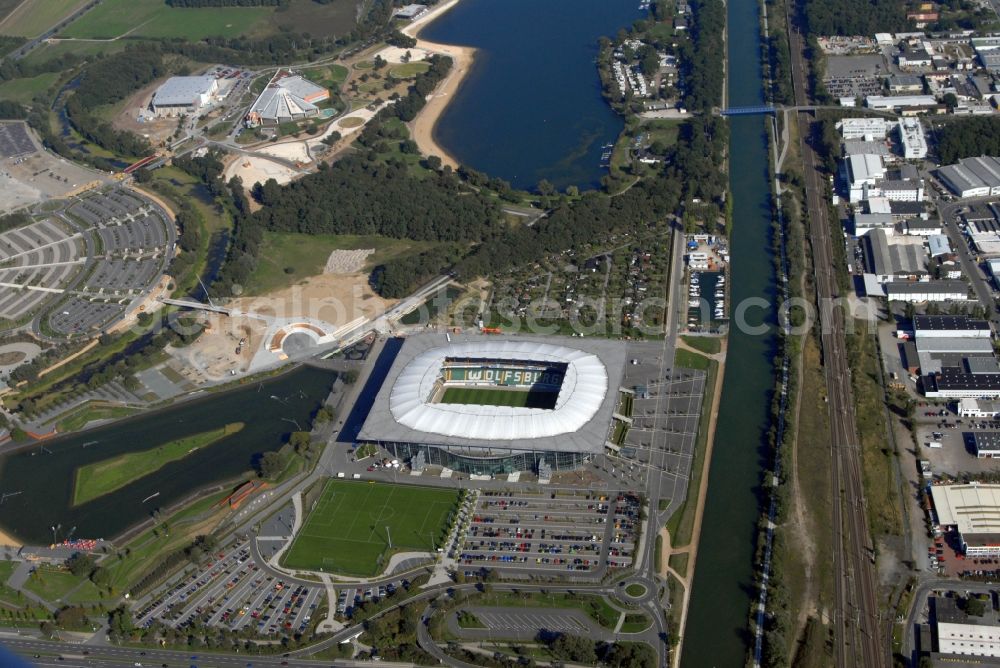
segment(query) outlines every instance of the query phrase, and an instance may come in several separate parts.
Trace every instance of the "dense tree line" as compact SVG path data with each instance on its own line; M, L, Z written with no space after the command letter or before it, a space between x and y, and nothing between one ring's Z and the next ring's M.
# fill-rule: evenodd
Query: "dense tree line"
M806 0L804 9L808 32L814 36L825 35L872 35L878 32L897 32L906 30L909 26L905 16L905 4L895 0Z
M409 175L405 166L372 164L362 159L352 157L337 162L330 168L320 170L282 188L272 180L253 189L254 197L266 207L251 216L255 224L269 230L315 234L376 234L405 239L441 241L481 240L497 233L502 226L498 206L486 197L463 186L456 176L441 173L437 178L421 179Z
M372 276L372 287L382 296L388 298L402 298L411 293L414 288L429 281L440 274L443 269L453 265L461 256L461 249L452 244L444 247L435 248L416 255L405 256L377 267Z
M176 8L226 7L274 7L287 5L290 0L165 0L167 5Z
M697 198L705 202L720 201L728 186L728 175L720 168L728 143L728 125L722 118L714 116L699 116L691 119L680 128L677 142L668 158L666 173L669 184L682 184L682 198L687 202Z
M26 108L20 104L11 100L0 100L0 118L7 119L23 119L27 118L28 112Z
M959 122L944 123L936 125L935 130L938 142L938 151L942 164L956 163L959 159L987 155L1000 155L1000 120L989 116L973 116L968 118L964 118Z
M694 0L690 3L693 16L690 42L682 42L680 49L681 71L685 108L695 112L708 112L714 107L721 105L724 76L722 54L726 51L722 36L725 25L725 7L720 0Z
M772 28L768 43L768 59L770 70L770 92L772 100L778 104L790 104L794 103L791 77L790 50L788 38L780 27Z
M27 41L27 39L23 37L12 36L8 35L0 35L0 56L6 55L19 47Z
M75 129L87 139L117 155L140 156L148 154L151 148L147 140L132 133L115 129L112 125L93 113L96 108L119 101L166 73L159 49L143 47L127 49L122 53L109 56L96 62L83 72L79 86L66 102L67 116Z
M0 232L3 232L25 226L33 222L32 216L24 212L16 212L0 216Z
M0 60L0 82L19 78L27 78L46 73L67 71L77 66L81 61L80 57L71 53L67 53L60 56L49 58L43 61L37 61L24 59L16 60L9 58Z

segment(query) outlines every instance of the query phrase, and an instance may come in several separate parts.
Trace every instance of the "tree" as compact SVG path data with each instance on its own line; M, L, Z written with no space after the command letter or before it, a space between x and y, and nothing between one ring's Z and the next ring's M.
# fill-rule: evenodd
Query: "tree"
M65 564L69 570L73 575L78 577L89 576L95 565L95 560L91 555L80 552L75 552L71 557L66 560Z
M947 107L949 112L953 111L957 107L959 102L957 97L954 93L948 92L942 97L942 101Z
M263 454L257 461L257 468L259 476L263 478L273 479L279 475L284 470L285 464L285 459L278 451L270 451Z
M537 192L544 196L548 196L554 193L555 189L552 183L545 179L541 179L538 183L536 187Z

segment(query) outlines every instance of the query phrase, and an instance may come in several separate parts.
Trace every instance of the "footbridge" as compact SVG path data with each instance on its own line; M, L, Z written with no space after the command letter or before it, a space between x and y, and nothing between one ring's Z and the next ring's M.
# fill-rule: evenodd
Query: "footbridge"
M759 115L776 113L778 109L772 105L758 105L754 106L744 106L724 108L719 112L722 116L745 115Z
M207 304L191 300L185 300L166 298L161 298L160 301L167 304L190 309L208 311L223 314L229 316L233 313L232 309L216 306L212 304Z

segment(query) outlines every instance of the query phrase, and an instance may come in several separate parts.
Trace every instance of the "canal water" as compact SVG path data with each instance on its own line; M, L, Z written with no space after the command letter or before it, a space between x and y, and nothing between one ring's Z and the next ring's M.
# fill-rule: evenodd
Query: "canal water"
M733 237L731 241L731 323L724 386L712 459L707 497L681 663L686 668L743 666L750 643L748 621L752 599L756 600L753 574L756 526L762 498L760 484L767 461L766 436L775 371L771 360L776 351L774 298L776 291L773 263L767 148L764 119L760 116L734 116L730 118L730 187L733 204ZM728 0L728 106L762 105L763 99L758 3L754 0ZM748 308L741 327L739 313L755 298L764 298L771 306ZM766 333L753 332L754 328L766 329Z
M639 10L638 0L464 0L423 29L419 37L436 42L470 46L479 49L472 69L437 123L434 134L437 142L461 163L511 182L516 187L531 189L543 178L560 188L573 185L585 188L598 186L607 169L601 166L602 146L617 139L624 122L603 99L596 61L600 36L614 37L616 32L648 14Z
M53 538L52 526L57 527L60 541L74 531L74 537L110 539L149 517L154 509L168 507L198 490L249 471L259 454L280 448L290 432L308 428L311 418L329 392L336 374L311 367L301 367L274 379L215 394L98 428L55 439L0 458L0 491L6 496L0 504L0 527L29 544L49 544ZM77 467L132 451L149 449L173 440L220 427L232 422L245 422L244 429L111 493L76 507L71 505L74 474ZM156 497L144 503L144 499L158 493Z

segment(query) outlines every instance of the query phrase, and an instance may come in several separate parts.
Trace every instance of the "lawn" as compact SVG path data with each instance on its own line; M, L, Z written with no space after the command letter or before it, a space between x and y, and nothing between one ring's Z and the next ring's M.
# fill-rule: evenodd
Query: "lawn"
M347 77L349 71L345 66L336 64L304 70L303 75L310 80L330 88L335 88L343 84Z
M186 546L196 535L209 533L219 518L228 512L228 506L220 508L219 503L232 493L232 489L227 489L196 501L168 517L164 522L145 531L122 547L117 559L110 559L106 563L110 578L110 584L116 591L126 591L159 564L161 558L173 551ZM170 531L162 531L163 525L170 526Z
M680 126L686 121L659 119L645 124L641 129L648 134L650 143L654 143L659 142L667 146L673 146L677 142Z
M327 3L319 3L314 0L291 0L287 6L281 8L273 15L272 20L275 25L295 33L307 33L313 35L343 35L354 29L358 2L351 0L337 0Z
M458 501L458 491L414 486L329 480L322 495L294 540L283 562L284 567L311 570L321 570L360 576L372 576L382 571L391 553L406 551L433 552L443 539L449 517L454 511Z
M267 26L270 22L265 20L275 12L273 7L235 7L171 8L162 0L105 0L67 28L59 36L90 39L109 39L128 33L133 37L164 38L179 38L189 40L199 40L210 36L237 37L251 33L256 25Z
M621 633L638 633L646 630L650 626L651 622L649 618L644 614L638 613L627 614L620 630Z
M265 232L263 245L257 267L251 277L245 292L249 295L259 295L288 287L306 278L322 274L331 251L375 248L375 253L369 257L365 270L369 271L386 260L409 253L425 250L434 244L427 242L418 242L371 235L312 235L295 233Z
M522 407L552 409L555 405L558 396L558 392L544 392L483 388L472 388L452 387L446 389L439 403L448 404Z
M11 14L9 19L0 24L0 33L8 35L27 37L36 37L68 15L81 4L83 0L27 0Z
M49 566L38 566L35 572L28 579L25 586L30 591L51 603L56 603L69 596L65 602L99 601L101 598L95 585L84 578L75 576L67 570L59 569Z
M46 91L58 81L61 73L44 73L34 77L7 80L0 85L0 99L8 100L27 104L31 102L35 96Z
M706 354L718 354L721 350L722 338L714 337L692 336L681 336L683 342L692 348Z
M122 406L104 405L100 402L88 402L60 418L56 424L57 430L61 433L65 433L80 430L92 421L111 419L119 419L137 413L138 409Z
M424 61L415 61L413 62L405 63L392 66L389 71L390 76L397 79L403 79L415 77L418 74L426 72L430 69L430 64Z
M83 57L89 57L101 54L112 54L124 50L128 42L123 40L113 42L107 41L92 42L88 41L66 41L44 42L30 52L23 61L27 64L36 64L68 54L73 54Z
M690 543L693 530L697 495L703 473L708 443L708 428L716 383L721 382L718 372L718 362L706 358L699 354L683 350L676 350L674 363L676 367L703 369L707 371L704 393L701 406L699 423L686 498L669 519L667 525L673 547L681 547Z
M167 464L184 458L192 452L242 430L244 422L228 424L221 428L196 434L169 442L152 449L126 453L112 458L78 467L75 472L73 506L79 505L119 489L140 478L158 470Z

